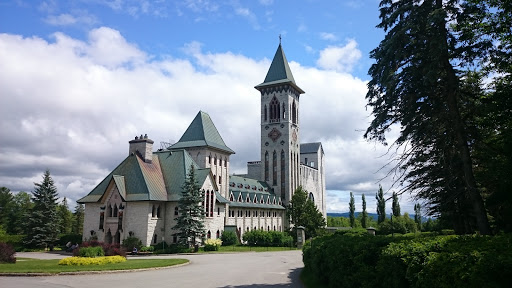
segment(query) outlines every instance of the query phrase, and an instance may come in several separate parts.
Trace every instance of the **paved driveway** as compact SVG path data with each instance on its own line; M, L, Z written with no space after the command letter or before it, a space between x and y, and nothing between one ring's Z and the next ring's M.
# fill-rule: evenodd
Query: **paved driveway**
M82 287L86 288L95 287L141 287L145 288L168 287L235 287L239 288L258 287L303 287L299 279L300 272L303 267L301 251L266 252L259 252L216 254L149 256L153 258L185 258L190 260L190 264L185 266L146 271L118 273L38 277L0 277L0 287L16 288L21 287ZM54 254L40 253L44 257L62 258L63 256ZM35 257L35 254L23 254L18 257Z

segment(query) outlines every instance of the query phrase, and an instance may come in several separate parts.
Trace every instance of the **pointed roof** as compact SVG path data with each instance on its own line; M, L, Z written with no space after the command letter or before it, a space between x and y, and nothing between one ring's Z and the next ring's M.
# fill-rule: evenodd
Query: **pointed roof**
M302 94L304 91L296 85L294 78L283 50L280 43L275 54L272 62L265 78L264 82L254 87L259 90L262 88L279 84L290 84Z
M191 147L199 147L206 146L218 149L222 151L234 154L235 152L226 145L215 126L209 115L203 111L199 111L199 112L194 119L178 142L168 148L171 149L179 149Z

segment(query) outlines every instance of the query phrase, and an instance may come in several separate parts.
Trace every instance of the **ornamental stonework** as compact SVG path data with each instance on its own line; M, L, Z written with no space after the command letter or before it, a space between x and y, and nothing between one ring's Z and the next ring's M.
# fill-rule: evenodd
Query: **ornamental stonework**
M272 142L276 142L279 137L281 137L282 133L278 130L275 128L274 128L269 132L268 137L270 138L274 141Z
M293 141L296 142L297 142L297 134L295 130L293 130L292 137Z

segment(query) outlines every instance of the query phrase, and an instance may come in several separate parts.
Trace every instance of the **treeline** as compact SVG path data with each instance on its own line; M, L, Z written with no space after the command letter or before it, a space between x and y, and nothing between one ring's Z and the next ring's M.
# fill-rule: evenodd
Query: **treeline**
M0 187L0 242L13 242L18 250L20 245L26 248L45 248L58 244L62 234L71 235L81 235L83 231L84 206L80 204L75 205L73 213L69 208L65 197L59 203L57 190L49 171L44 171L43 180L39 183L35 183L34 191L30 194L22 191L17 193L12 193L7 187ZM66 239L76 239L82 237L73 237L65 236ZM10 235L19 235L15 237L7 237Z

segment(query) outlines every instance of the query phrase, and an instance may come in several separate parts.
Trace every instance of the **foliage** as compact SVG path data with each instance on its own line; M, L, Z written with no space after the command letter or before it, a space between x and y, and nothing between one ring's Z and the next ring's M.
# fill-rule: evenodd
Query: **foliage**
M292 230L294 235L298 235L296 230L298 226L302 226L305 228L305 232L306 238L315 237L318 229L325 226L326 224L322 214L315 205L313 201L308 198L308 192L299 186L295 191L289 204L287 208L287 214L290 218L290 222L294 225Z
M76 207L75 205L75 210L73 214L74 220L73 218L72 232L76 234L83 234L83 229L84 215L85 209L83 204L77 203Z
M0 242L0 263L16 263L15 251L13 246L6 243Z
M417 225L419 230L423 229L422 228L422 222L421 207L419 203L416 203L414 206L414 210L415 214L414 216L414 220Z
M100 246L92 246L88 247L80 247L79 250L79 256L82 257L97 257L104 256L104 252L102 247Z
M170 245L165 242L161 243L163 242L153 245L155 254L167 254L186 253L191 252L190 246L177 243L175 244L170 244Z
M392 210L393 216L397 217L401 215L400 208L400 206L397 194L396 192L393 192L392 197Z
M267 246L282 247L286 247L290 246L293 242L293 237L284 232L276 231L253 230L244 233L243 239L248 245L253 246Z
M60 234L59 237L58 245L63 246L64 246L69 242L71 242L73 244L81 244L82 242L82 235L72 234Z
M409 190L427 202L430 213L450 215L454 225L460 227L460 233L471 231L475 227L483 234L490 234L490 229L482 196L476 179L473 164L474 144L480 141L472 129L479 126L471 124L475 119L469 108L474 101L485 94L481 85L466 85L474 79L470 72L457 69L468 69L484 58L475 43L492 35L458 33L457 26L466 24L479 9L475 6L470 9L464 5L468 1L449 1L433 0L425 1L407 0L401 1L381 0L380 5L380 15L381 23L377 26L386 32L385 37L370 54L376 61L369 70L370 78L366 99L374 117L365 134L365 138L386 144L386 134L394 124L400 125L398 138L393 144L397 151L395 166L389 174L399 175L396 181L405 186L402 191ZM477 28L481 21L473 21Z
M2 226L8 234L14 235L19 234L26 234L28 220L29 216L28 212L33 208L33 204L28 193L22 191L14 194L6 187L0 187L0 226Z
M59 230L60 233L66 234L70 234L72 230L73 220L73 215L71 211L70 211L68 207L67 199L65 196L62 201L57 207L57 215Z
M352 192L350 192L349 210L349 214L350 224L351 227L355 227L355 204L354 197Z
M238 243L238 238L235 233L234 231L223 231L221 238L222 242L222 245L225 246L233 245Z
M493 236L424 236L416 237L412 236L402 237L371 236L364 234L335 233L334 235L315 238L303 248L303 258L306 270L310 271L323 283L331 287L508 287L508 278L502 275L509 275L512 268L512 234Z
M348 218L344 217L339 217L327 216L327 226L330 227L350 227L350 221Z
M186 180L182 187L182 194L178 203L179 215L176 219L176 225L171 229L178 231L177 233L180 244L185 244L191 247L196 246L196 239L204 237L205 231L203 220L205 216L202 208L200 204L203 200L203 194L201 191L201 186L197 183L193 164L191 164Z
M363 228L367 228L368 226L368 215L366 209L366 203L365 196L366 195L362 194L362 212L361 225Z
M393 216L392 219L387 219L383 222L378 225L378 234L382 235L386 235L394 233L406 234L407 233L413 233L417 231L417 226L415 222L409 217L408 213L406 213L402 216L397 217Z
M220 239L206 239L204 247L204 251L218 251L220 246L222 245L222 240Z
M93 241L84 242L80 245L83 247L101 247L105 256L113 256L117 255L121 256L126 257L126 250L123 248L117 243L112 243L112 244L101 242L95 240L91 240ZM76 249L72 252L74 256L79 256L79 253L78 255L80 249Z
M71 265L75 266L96 265L101 265L110 264L121 263L126 261L126 258L121 256L105 256L101 257L92 258L82 257L69 257L61 259L58 263L60 265Z
M377 207L376 212L377 210L378 218L378 223L380 223L384 221L386 217L385 206L385 201L382 187L379 183L379 189L377 193L376 192Z
M141 247L139 251L142 252L154 252L155 248L154 246L144 246L142 247Z
M57 191L49 170L46 170L41 183L35 183L35 189L33 192L32 199L34 203L34 206L30 213L30 217L28 220L28 226L27 235L24 242L26 246L37 248L46 248L46 247L54 244L58 239L59 228L58 226L57 203L58 196Z
M136 237L132 237L134 236L130 237L127 237L127 238L123 240L122 245L126 250L127 251L133 251L134 248L137 248L137 250L140 250L142 246L142 244L141 240Z
M13 196L9 189L5 187L0 187L0 227L7 227L7 225L9 221L9 213L11 209L10 205L13 201Z

